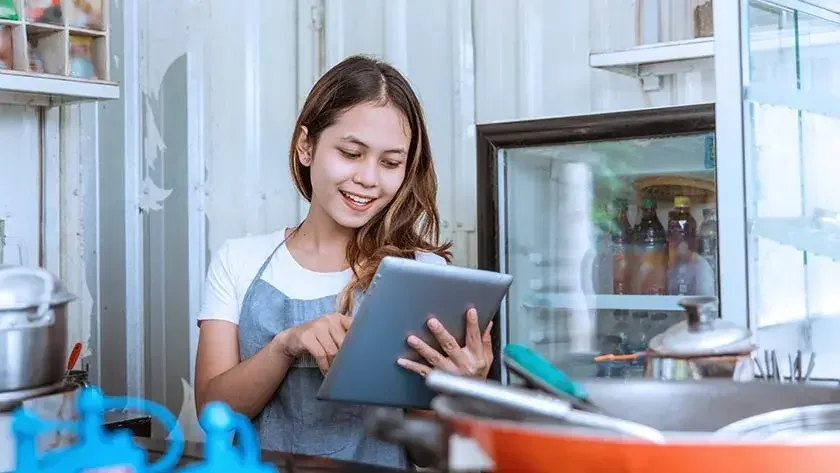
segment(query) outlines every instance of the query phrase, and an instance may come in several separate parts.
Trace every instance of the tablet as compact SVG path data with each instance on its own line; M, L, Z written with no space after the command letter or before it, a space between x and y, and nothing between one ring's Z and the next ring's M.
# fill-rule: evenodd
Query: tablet
M417 361L423 360L407 343L408 336L414 334L439 351L441 347L426 325L427 320L434 314L463 347L466 333L466 311L474 306L478 313L480 327L483 332L495 315L512 281L512 275L455 266L427 263L399 257L386 257L381 262L371 284L357 311L352 324L317 394L317 399L371 405L420 409L428 409L435 393L426 386L422 377L397 365L396 361L400 356Z

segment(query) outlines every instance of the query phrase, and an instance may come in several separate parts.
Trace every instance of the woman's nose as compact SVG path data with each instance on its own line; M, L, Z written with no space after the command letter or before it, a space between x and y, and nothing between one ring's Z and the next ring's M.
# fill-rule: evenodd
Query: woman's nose
M354 180L356 183L365 187L375 187L378 181L378 171L377 160L373 159L364 159L358 166L355 173Z

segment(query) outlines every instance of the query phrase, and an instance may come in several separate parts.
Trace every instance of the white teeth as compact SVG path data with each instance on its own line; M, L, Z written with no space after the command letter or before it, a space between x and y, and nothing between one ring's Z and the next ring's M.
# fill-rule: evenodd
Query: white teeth
M364 198L360 197L344 192L342 192L343 195L350 200L357 204L361 205L365 205L372 201L373 199Z

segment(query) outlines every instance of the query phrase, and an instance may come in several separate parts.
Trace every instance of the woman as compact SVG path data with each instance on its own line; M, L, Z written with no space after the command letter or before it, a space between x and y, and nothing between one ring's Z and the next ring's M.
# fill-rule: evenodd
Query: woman
M408 467L408 460L399 447L367 437L362 423L365 408L316 400L316 393L352 321L353 309L370 283L382 257L390 255L443 264L450 262L450 243L438 243L439 216L436 206L437 184L425 122L419 101L403 75L387 64L363 57L350 57L331 69L314 85L297 120L290 147L290 167L297 189L310 203L309 213L299 226L272 234L229 240L218 250L208 270L204 302L199 316L200 332L196 368L196 400L199 411L208 401L220 400L253 419L263 448L343 459L394 467ZM401 359L394 362L423 376L432 366L463 375L486 377L492 358L489 330L479 333L475 312L467 313L468 334L466 347L460 347L436 319L428 324L446 352L440 354L414 336L407 340L429 363L425 365Z

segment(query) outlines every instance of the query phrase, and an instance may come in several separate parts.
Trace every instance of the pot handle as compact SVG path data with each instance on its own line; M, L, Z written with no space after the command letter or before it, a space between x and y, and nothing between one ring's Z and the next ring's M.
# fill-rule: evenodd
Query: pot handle
M404 411L386 408L376 408L371 410L365 418L365 426L369 435L378 439L405 447L409 452L415 463L443 467L447 459L447 454L444 450L444 445L446 434L443 426L431 419L405 416Z
M0 287L2 287L4 280L17 276L33 276L39 278L43 284L43 291L38 300L37 308L35 312L26 316L31 323L38 320L49 314L52 295L55 288L55 284L51 274L44 270L19 266L0 271Z

